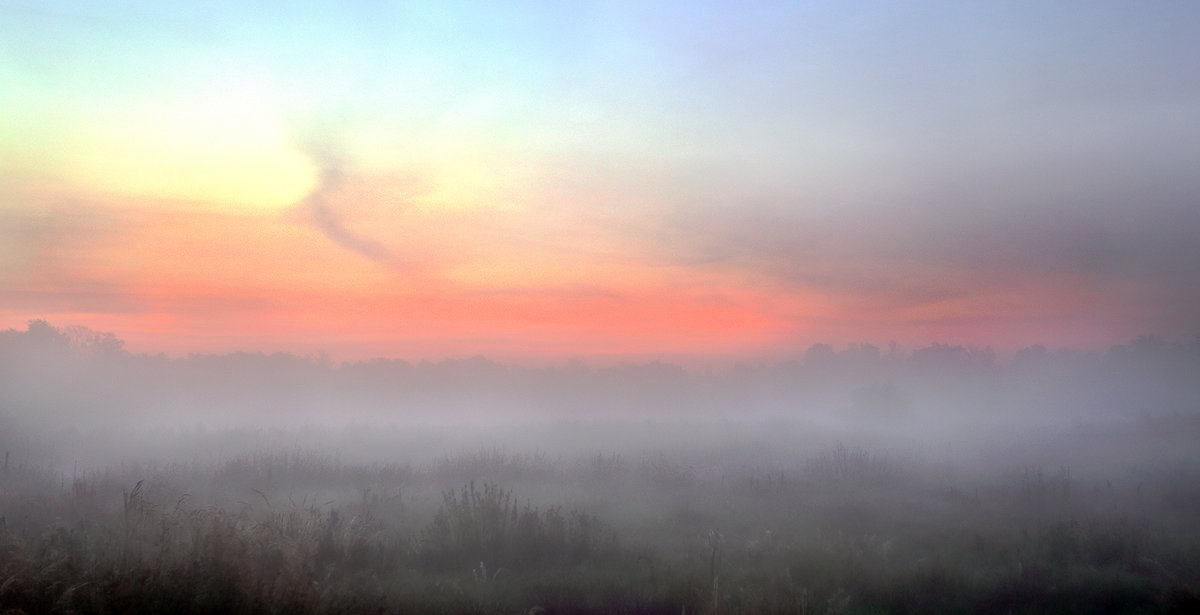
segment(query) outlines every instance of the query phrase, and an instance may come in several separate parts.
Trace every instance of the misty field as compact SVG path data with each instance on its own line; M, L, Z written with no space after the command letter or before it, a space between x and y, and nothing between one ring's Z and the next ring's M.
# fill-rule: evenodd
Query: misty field
M1183 415L1073 433L1069 452L1060 438L1036 443L1019 459L968 464L921 453L878 453L846 443L787 450L793 425L779 423L751 429L724 423L563 424L560 431L682 430L663 443L703 440L704 446L624 453L598 451L572 458L543 453L482 447L418 463L352 463L298 448L249 452L211 461L126 463L74 473L44 469L7 454L0 479L0 606L29 613L353 613L380 612L447 613L1185 613L1200 608L1200 467L1187 450L1200 433L1197 417ZM202 451L218 440L271 440L278 432L193 433L179 443ZM1118 447L1131 448L1133 455L1110 455ZM1051 458L1076 465L1040 465Z
M1200 0L609 2L205 2L0 0L0 615L444 615L877 615L1200 614Z
M794 361L696 372L659 362L611 366L505 367L480 358L413 365L398 360L332 364L325 358L240 353L175 359L126 353L113 336L33 322L26 331L0 330L0 612L29 613L1189 613L1200 610L1200 337L1184 344L1144 337L1100 355L1029 348L1006 362L983 350L939 345L908 351L859 346L840 351L819 344Z

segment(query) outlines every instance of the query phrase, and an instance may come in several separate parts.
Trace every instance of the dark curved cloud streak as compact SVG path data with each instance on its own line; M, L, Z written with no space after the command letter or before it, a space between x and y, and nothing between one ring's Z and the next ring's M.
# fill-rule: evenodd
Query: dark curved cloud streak
M345 176L340 159L327 147L311 146L306 148L306 152L319 168L319 180L314 189L299 203L299 207L306 219L329 239L342 248L352 251L380 264L391 267L398 267L403 264L397 256L382 243L372 238L352 230L348 226L333 199L344 183Z

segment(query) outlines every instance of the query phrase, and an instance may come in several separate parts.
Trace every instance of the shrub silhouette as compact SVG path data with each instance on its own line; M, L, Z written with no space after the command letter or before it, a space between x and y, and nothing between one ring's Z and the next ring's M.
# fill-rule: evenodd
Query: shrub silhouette
M495 562L497 566L506 565L575 564L601 554L606 546L615 546L615 539L595 517L573 510L566 512L556 505L543 509L527 504L520 506L514 502L511 492L486 482L480 489L473 480L458 491L451 490L443 493L442 503L430 524L423 533L421 544L421 558L426 564L443 567L481 564L476 573L486 575L488 562ZM492 567L492 575L499 574L500 567Z

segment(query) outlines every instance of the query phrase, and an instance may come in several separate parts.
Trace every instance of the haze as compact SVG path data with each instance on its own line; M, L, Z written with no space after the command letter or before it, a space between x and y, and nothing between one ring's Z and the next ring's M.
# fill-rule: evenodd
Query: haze
M0 611L8 613L1183 613L1200 611L1200 172L1200 4L1183 2L669 3L106 3L0 0Z
M578 362L549 368L502 365L482 357L419 363L383 359L335 364L326 356L249 353L172 358L128 353L119 337L81 327L60 328L35 320L23 330L0 331L0 395L8 435L6 443L29 453L53 442L42 461L75 468L102 467L132 456L184 461L203 450L172 450L174 439L205 435L217 444L222 432L270 430L284 441L326 431L346 437L353 433L393 452L383 456L390 461L416 462L436 455L496 446L570 456L599 451L651 453L663 447L720 445L672 435L673 426L747 430L743 437L768 439L775 446L856 441L908 452L973 459L983 452L1002 453L1029 437L1055 438L1084 429L1130 424L1165 416L1191 416L1200 400L1195 368L1200 364L1200 338L1172 342L1146 336L1097 354L1029 347L1002 361L991 350L936 344L911 350L855 345L840 349L818 343L790 360L699 371L660 361L593 367ZM410 444L432 433L459 434L437 446L427 440L417 451L387 442L390 436ZM371 460L357 443L321 450L341 458ZM370 432L377 427L391 433L386 438ZM219 456L233 454L218 445Z
M535 611L570 613L803 612L814 599L832 612L1057 612L1067 603L1091 612L1189 612L1200 600L1194 520L1199 513L1200 339L1170 341L1148 335L1097 353L1028 347L1003 360L990 350L938 344L917 348L813 345L794 359L695 371L665 362L514 367L480 357L414 364L392 359L335 363L326 356L250 353L170 357L129 353L113 334L37 321L0 333L0 542L9 552L0 605L38 612L63 604L84 612L159 612L273 612L284 605L305 613Z

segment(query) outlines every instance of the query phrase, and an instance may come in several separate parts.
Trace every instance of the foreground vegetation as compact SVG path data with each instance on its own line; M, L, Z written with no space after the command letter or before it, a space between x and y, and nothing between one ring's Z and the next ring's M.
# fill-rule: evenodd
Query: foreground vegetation
M1200 609L1200 466L1189 458L1148 455L1119 465L1032 466L1033 454L1011 463L976 466L835 444L765 464L747 465L732 451L711 451L715 462L699 466L684 456L599 453L572 460L486 448L421 463L344 463L312 452L264 452L208 463L131 463L70 475L9 458L0 472L0 609L38 613L681 613L1185 613ZM1188 441L1197 420L1179 416L1151 428ZM1133 426L1101 435L1103 449L1133 439Z

